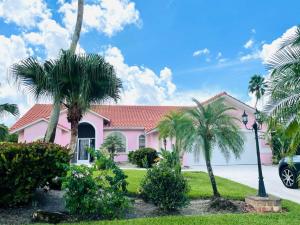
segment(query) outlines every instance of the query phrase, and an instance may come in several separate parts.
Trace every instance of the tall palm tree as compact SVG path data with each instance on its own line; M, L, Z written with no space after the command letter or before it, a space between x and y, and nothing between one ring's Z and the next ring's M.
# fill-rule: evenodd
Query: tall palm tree
M250 93L254 93L256 98L255 104L254 108L256 108L258 102L265 93L265 91L267 87L267 85L263 77L259 75L256 74L252 76L249 82L249 84L248 89Z
M169 114L165 115L161 121L159 123L157 127L159 132L159 138L162 139L170 138L173 148L177 153L181 161L182 161L183 155L189 142L189 140L191 136L189 134L193 128L191 120L190 120L184 112L180 111L171 111ZM173 143L174 140L174 145Z
M211 157L214 146L218 146L224 156L228 159L231 151L235 157L239 157L243 149L244 139L243 141L243 136L237 123L237 119L229 114L229 110L230 111L235 109L231 107L227 107L223 102L223 99L217 100L205 106L204 106L199 102L195 99L192 100L196 103L196 107L192 109L187 110L187 113L190 117L193 123L194 127L193 132L189 134L193 136L191 148L195 151L203 151L205 160L208 173L213 191L213 196L216 198L220 197L214 175L211 163Z
M56 128L58 123L60 110L61 108L61 97L58 92L58 95L53 97L53 105L50 117L49 122L45 136L45 142L54 142L56 132ZM78 0L77 15L76 23L70 46L70 51L75 54L76 47L78 43L80 36L81 29L83 20L84 2L84 0Z
M89 108L92 103L100 103L111 98L116 101L119 99L120 90L122 86L121 81L116 75L114 69L110 64L106 62L102 56L95 54L82 54L76 55L69 51L62 51L60 57L55 62L55 66L53 74L55 80L58 80L57 85L60 90L62 90L63 103L67 109L67 118L71 125L71 134L70 147L73 153L75 152L78 132L78 125L83 115Z
M296 152L298 147L300 144L300 114L299 116L300 108L300 27L298 27L293 35L284 40L281 44L281 48L267 60L266 64L271 73L270 78L268 92L270 99L264 110L272 117L276 119L286 127L286 135L291 139L290 150L292 152Z
M49 60L42 64L32 57L24 60L19 63L15 64L11 67L11 74L15 77L16 81L24 85L37 98L44 96L52 97L54 101L58 101L64 104L68 111L67 118L71 125L71 134L70 147L73 153L75 152L78 130L78 124L83 115L90 106L90 104L103 101L109 98L116 100L119 98L119 93L121 86L121 81L116 77L115 72L112 66L105 62L104 58L96 54L86 54L78 55L74 54L70 51L66 51L62 50L59 58L55 60Z
M121 137L120 137L116 135L108 135L110 136L106 137L101 147L107 150L109 154L111 159L113 160L116 152L117 152L117 150L124 147L124 145L122 141Z

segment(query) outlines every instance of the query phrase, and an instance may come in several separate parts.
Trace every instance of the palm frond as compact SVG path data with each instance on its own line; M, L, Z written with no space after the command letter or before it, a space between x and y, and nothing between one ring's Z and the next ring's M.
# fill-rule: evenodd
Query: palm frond
M15 104L10 104L6 103L4 104L0 104L0 115L1 117L5 115L6 114L10 114L14 116L18 116L19 114L19 110L17 105Z

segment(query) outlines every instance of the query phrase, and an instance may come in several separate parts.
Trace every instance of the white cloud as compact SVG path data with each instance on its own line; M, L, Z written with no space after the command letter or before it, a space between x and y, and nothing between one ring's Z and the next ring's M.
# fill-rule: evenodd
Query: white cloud
M222 53L220 52L219 51L216 57L216 59L220 59L222 57Z
M254 41L253 39L249 39L244 45L245 50L246 49L251 49L249 48L253 47Z
M255 34L256 33L256 29L252 28L251 31L252 34Z
M50 17L51 15L50 10L48 10L47 6L43 0L4 0L0 1L0 17L4 18L5 22L9 23L12 22L20 26L28 28L36 26L37 22L45 19Z
M135 7L135 3L128 0L97 0L95 4L85 4L84 10L83 29L83 33L91 29L95 29L102 32L108 36L112 36L116 33L123 30L126 25L133 24L140 25L141 23L139 12ZM64 14L63 21L68 30L72 31L74 28L77 12L77 1L73 0L69 3L63 1L59 11L59 12Z
M208 55L210 52L211 51L207 48L203 48L205 49L197 50L193 53L193 55L194 57L204 55Z
M276 39L269 44L263 44L260 56L263 62L266 62L269 58L271 56L278 51L283 41L284 40L294 35L296 31L297 27L295 26L294 26L290 28L283 33L282 36Z
M167 100L173 97L176 87L172 80L172 71L167 67L162 69L158 75L152 69L142 66L131 66L126 64L124 57L121 52L117 47L109 47L105 50L104 55L107 61L113 65L116 71L117 75L122 79L123 85L124 90L121 97L121 104L161 104Z
M26 46L24 41L20 36L12 35L10 37L6 37L2 35L0 35L0 50L1 54L0 61L0 79L1 83L0 96L1 98L10 97L8 96L16 97L18 96L18 92L13 88L9 86L7 81L8 81L7 76L9 68L12 64L17 62L20 60L29 56L30 51Z
M241 61L243 62L251 60L260 59L261 55L261 54L260 50L257 49L252 52L248 54L244 55L243 54L240 58L240 62Z

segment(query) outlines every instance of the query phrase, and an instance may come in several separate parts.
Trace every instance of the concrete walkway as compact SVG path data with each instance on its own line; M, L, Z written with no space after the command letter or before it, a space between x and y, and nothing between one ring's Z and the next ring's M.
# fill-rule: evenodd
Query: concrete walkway
M234 166L213 166L213 170L215 175L229 179L249 186L258 189L258 178L257 165L236 165ZM289 189L285 187L282 183L278 174L278 170L277 166L263 166L262 171L263 169L263 174L267 193L273 195L286 199L293 201L300 204L300 189ZM195 171L202 171L206 172L206 167L202 166L194 169L189 169Z

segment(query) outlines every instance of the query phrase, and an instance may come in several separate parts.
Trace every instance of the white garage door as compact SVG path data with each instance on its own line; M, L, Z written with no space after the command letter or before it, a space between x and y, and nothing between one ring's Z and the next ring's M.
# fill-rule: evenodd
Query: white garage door
M241 154L240 158L236 159L232 153L230 156L230 158L227 162L224 156L221 152L219 148L217 146L213 149L212 160L211 158L212 165L240 165L253 164L257 164L256 149L254 134L254 132L248 131L243 131L245 138L244 149L242 153ZM204 157L202 152L201 151L198 155L194 153L188 153L187 158L188 158L189 166L200 166L205 165L205 162Z

